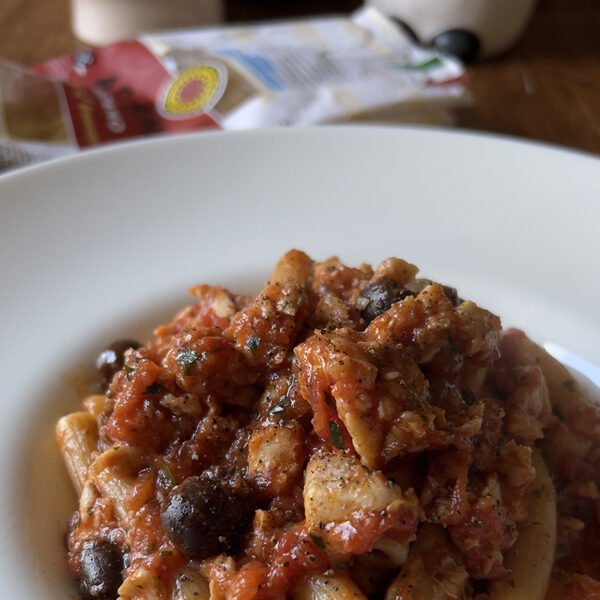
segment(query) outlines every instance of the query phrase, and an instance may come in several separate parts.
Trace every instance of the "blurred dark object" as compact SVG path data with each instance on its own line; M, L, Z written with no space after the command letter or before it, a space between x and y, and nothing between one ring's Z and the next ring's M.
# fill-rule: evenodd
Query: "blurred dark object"
M508 54L496 59L470 66L467 71L474 100L473 107L458 110L458 125L466 128L523 137L600 154L600 2L596 0L542 0L532 22L517 47Z
M540 0L449 0L365 0L371 5L385 14L406 24L422 44L433 47L446 54L453 55L467 62L492 58L504 54L516 45L526 31Z
M433 47L442 52L456 56L466 62L470 62L476 59L478 55L480 44L478 37L471 32L459 29L453 29L439 34L433 40Z
M304 15L327 14L350 12L363 3L359 0L243 0L226 0L226 20L231 21L243 21L285 18Z

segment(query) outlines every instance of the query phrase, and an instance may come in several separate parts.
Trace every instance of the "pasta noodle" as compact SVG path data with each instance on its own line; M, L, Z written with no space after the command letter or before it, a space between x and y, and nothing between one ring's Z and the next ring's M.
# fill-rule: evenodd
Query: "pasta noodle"
M100 416L106 405L107 400L106 395L102 394L96 394L87 397L83 402L83 406L84 410L92 415L97 418Z
M57 424L57 441L79 498L79 506L67 529L68 560L85 599L112 600L487 600L600 599L600 413L568 371L518 330L502 331L499 318L444 285L416 277L417 268L403 260L389 257L377 266L348 267L334 257L318 264L294 249L282 257L257 297L238 296L219 286L199 285L190 290L196 301L158 329L146 346L129 339L113 343L99 356L99 383L106 389L83 400L82 410L63 417Z
M134 486L134 477L131 466L135 459L134 453L126 446L115 446L100 454L89 468L88 475L101 495L112 500L115 512L122 524L127 525L127 511L125 507L125 499Z
M93 415L87 412L77 412L61 418L57 424L56 433L59 446L68 471L77 493L81 495L85 483L88 475L88 470L91 464L93 453L96 449L98 437L98 427L97 422Z
M505 565L509 570L504 576L493 581L490 587L490 600L514 600L541 599L545 597L554 560L554 550L556 543L556 498L552 481L541 455L536 451L532 461L536 471L536 478L527 493L530 505L526 519L520 524L518 540L508 552L505 559Z
M175 581L173 600L209 600L210 596L209 587L207 581L195 571L192 569L187 569L178 575Z
M338 575L333 574L314 575L301 579L296 585L293 591L293 596L294 600L366 600L365 596L356 585L348 576L342 575Z

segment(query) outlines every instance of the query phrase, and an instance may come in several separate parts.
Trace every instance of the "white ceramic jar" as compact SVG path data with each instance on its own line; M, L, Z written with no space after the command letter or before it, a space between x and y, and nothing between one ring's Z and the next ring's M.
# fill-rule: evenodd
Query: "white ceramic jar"
M80 40L95 45L110 43L121 39L133 37L145 32L218 23L224 19L224 0L72 0L71 6L73 31Z
M449 32L469 32L478 41L475 55L468 58L485 58L499 54L513 46L523 33L537 4L537 0L365 0L382 11L402 21L412 29L422 44L437 46L446 51L443 35ZM449 36L445 35L446 43ZM435 40L442 40L439 44Z

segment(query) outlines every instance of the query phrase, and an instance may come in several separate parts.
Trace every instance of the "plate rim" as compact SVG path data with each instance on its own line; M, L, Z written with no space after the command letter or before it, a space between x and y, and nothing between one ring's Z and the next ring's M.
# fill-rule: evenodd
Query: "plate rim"
M73 154L59 157L0 173L0 190L4 181L13 181L42 172L90 160L109 154L127 153L140 147L177 144L180 139L184 144L199 139L227 136L232 137L247 137L303 135L317 135L323 132L340 131L344 134L348 131L364 131L385 135L400 135L408 133L421 133L425 135L441 135L449 138L466 139L488 143L501 143L527 149L560 154L578 159L594 161L600 163L600 156L586 151L550 142L526 138L504 133L446 126L415 124L377 124L367 122L357 123L327 124L293 128L277 127L258 129L230 130L208 130L188 132L175 135L161 133L114 142L105 143L89 148L85 148Z

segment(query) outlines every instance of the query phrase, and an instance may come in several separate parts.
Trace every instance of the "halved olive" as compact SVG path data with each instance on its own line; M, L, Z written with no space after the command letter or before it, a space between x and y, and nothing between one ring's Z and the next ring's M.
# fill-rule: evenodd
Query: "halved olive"
M81 552L79 577L82 596L87 599L100 600L115 600L118 596L118 589L122 583L123 559L119 550L115 545L107 541L87 543Z
M108 388L115 374L124 367L124 353L131 348L136 349L142 345L137 341L132 339L122 339L116 341L111 344L101 352L97 359L96 364L100 384L104 389Z
M203 559L222 552L226 552L233 548L250 523L254 513L254 506L248 489L240 477L236 480L215 476L211 473L203 473L202 475L189 477L170 491L165 509L160 513L163 526L169 538L181 552L192 558Z

